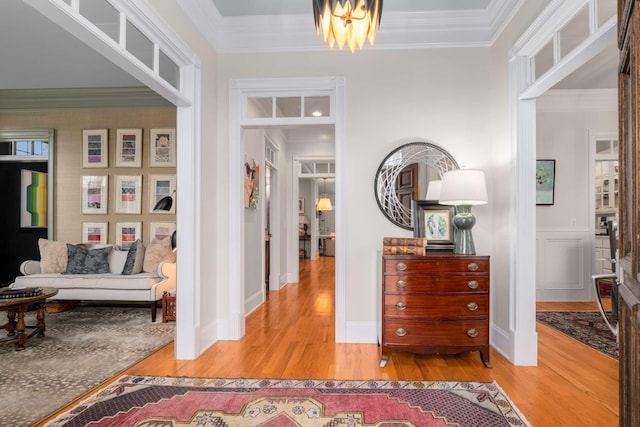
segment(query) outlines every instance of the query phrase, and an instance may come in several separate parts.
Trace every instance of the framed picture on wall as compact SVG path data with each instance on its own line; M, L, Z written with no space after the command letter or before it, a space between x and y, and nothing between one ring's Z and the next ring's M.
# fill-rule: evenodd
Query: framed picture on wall
M141 239L141 222L117 222L116 225L116 245L122 249L129 249L132 244L138 239Z
M133 167L140 168L142 165L142 129L117 129L116 146L116 158L115 163L116 167Z
M299 198L298 205L298 213L300 214L304 214L305 212L305 199L303 198Z
M82 176L82 214L107 214L108 208L108 176Z
M83 156L83 168L108 168L108 129L101 129L99 130L82 130Z
M176 150L175 131L174 127L169 129L150 129L150 148L149 167L176 167Z
M536 160L536 205L554 205L555 174L555 160Z
M423 237L427 239L427 251L432 250L438 250L453 251L455 239L453 221L453 217L455 214L455 206L441 205L436 201L428 200L413 200L414 237Z
M154 208L158 201L165 197L171 197L176 189L176 175L149 175L149 212L156 213L171 214L175 214L175 210L176 202L173 203L169 211L154 211Z
M108 239L108 222L82 222L82 243L89 243L106 244Z
M149 225L149 235L148 240L150 241L154 239L161 240L165 238L171 238L171 236L176 230L176 222L151 222Z
M115 213L136 214L141 214L142 181L142 176L132 176L116 175L116 190Z

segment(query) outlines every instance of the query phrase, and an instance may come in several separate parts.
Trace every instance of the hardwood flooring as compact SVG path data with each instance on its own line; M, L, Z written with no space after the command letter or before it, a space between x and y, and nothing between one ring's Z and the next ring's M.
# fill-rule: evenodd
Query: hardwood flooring
M176 376L284 378L345 379L371 379L496 381L533 426L618 426L618 362L540 323L537 328L539 342L538 367L514 366L492 347L491 360L494 368L488 369L482 365L478 352L451 356L430 356L394 353L385 368L379 368L379 350L376 344L338 344L334 342L334 259L321 257L317 261L301 260L300 283L288 285L280 291L269 293L267 302L247 316L245 337L238 341L219 341L194 361L174 360L173 343L122 373L135 375ZM538 303L538 310L596 310L595 303Z

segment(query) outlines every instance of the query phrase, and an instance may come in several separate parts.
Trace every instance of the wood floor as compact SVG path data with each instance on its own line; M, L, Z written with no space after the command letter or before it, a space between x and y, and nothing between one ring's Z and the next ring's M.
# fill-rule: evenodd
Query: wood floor
M406 354L393 354L385 368L379 368L379 351L376 344L335 344L334 339L334 258L322 258L313 261L301 260L300 282L269 294L268 301L247 317L245 337L238 341L219 341L195 361L174 361L173 343L169 345L123 373L138 375L175 376L282 378L442 380L496 381L533 426L618 426L618 362L538 322L539 352L538 367L515 367L493 348L491 353L492 369L483 367L478 352L453 356L422 356ZM538 303L539 310L596 310L595 304L585 303L572 304Z

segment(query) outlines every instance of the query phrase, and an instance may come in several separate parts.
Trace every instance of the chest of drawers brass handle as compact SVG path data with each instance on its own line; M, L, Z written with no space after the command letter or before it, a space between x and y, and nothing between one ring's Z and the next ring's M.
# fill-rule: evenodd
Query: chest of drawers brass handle
M474 338L478 336L478 331L474 328L467 330L467 335L472 338Z
M478 308L478 304L474 302L471 302L467 304L467 308L471 311L476 311Z
M397 265L397 269L401 271L403 271L407 270L407 265L404 263L398 263Z
M469 263L467 267L469 271L477 271L478 269L479 268L477 263Z
M398 328L395 332L396 335L400 337L405 337L403 336L407 335L407 331L406 330L402 328Z
M479 285L478 281L473 280L468 282L468 287L471 289L477 289Z
M405 310L406 308L406 304L403 302L400 302L396 303L396 308L399 310Z
M396 283L397 287L400 288L405 288L407 285L406 281L402 280L398 280Z

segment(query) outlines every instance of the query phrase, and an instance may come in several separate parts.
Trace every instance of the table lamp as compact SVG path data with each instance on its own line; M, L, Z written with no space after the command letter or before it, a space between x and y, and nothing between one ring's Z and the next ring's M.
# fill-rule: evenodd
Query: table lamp
M475 217L471 212L472 205L486 204L488 201L486 185L484 172L480 170L464 169L450 171L445 173L443 177L439 203L445 205L454 205L456 209L456 214L453 219L453 223L457 230L455 238L454 250L454 254L475 255L475 248L471 230L476 221Z

